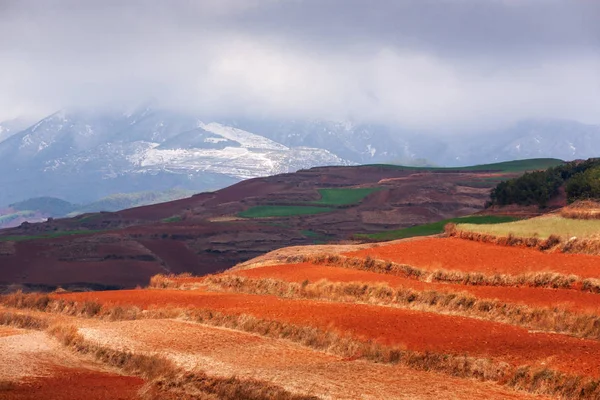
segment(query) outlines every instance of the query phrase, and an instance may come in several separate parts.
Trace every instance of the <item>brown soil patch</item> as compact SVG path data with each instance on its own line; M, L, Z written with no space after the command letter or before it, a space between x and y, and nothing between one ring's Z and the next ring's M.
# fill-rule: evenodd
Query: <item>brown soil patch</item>
M163 307L170 304L216 310L228 314L250 314L260 318L276 320L302 326L308 326L335 331L361 339L423 352L427 351L501 359L516 365L532 364L539 367L550 367L576 374L600 377L600 342L554 334L534 333L518 327L486 321L389 307L382 307L358 304L334 303L300 300L286 300L276 297L194 291L161 290L125 291L65 294L59 297L82 300L94 300L103 303L136 305L142 307Z
M323 279L333 282L350 282L383 283L395 288L402 287L422 291L432 290L442 292L461 292L468 293L480 299L494 299L505 302L539 307L562 308L574 311L593 313L600 313L600 299L597 294L588 293L576 290L553 289L524 287L510 287L470 286L457 284L435 283L429 283L392 275L379 274L365 271L316 265L308 263L280 265L231 272L231 274L254 279L262 279L269 278L291 282L302 282L306 280L313 283ZM177 278L177 282L186 283L201 282L201 278Z
M462 380L438 374L411 370L401 366L393 366L357 361L347 361L342 358L310 350L286 341L272 339L235 331L170 320L154 321L131 321L108 324L92 329L81 330L86 338L99 341L111 347L126 347L137 352L160 352L190 371L197 367L214 375L224 377L236 376L242 379L252 378L272 382L293 392L338 399L379 399L383 398L406 399L486 399L523 398L534 397L508 391L492 385L470 380Z
M509 274L514 275L527 273L546 272L555 272L563 274L573 274L585 278L600 278L600 257L596 256L577 254L547 253L525 248L509 247L452 238L428 238L428 239L397 243L346 253L347 256L364 258L368 256L373 258L391 261L433 271L437 269L452 270L467 272L480 272L488 274Z

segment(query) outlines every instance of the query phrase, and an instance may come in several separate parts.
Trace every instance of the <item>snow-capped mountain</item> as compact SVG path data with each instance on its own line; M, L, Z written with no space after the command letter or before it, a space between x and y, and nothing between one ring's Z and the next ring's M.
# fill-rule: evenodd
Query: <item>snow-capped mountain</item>
M102 114L62 111L52 114L23 131L0 143L0 186L11 189L0 191L0 205L35 196L57 196L75 202L92 201L112 193L145 190L164 190L177 186L193 190L205 190L219 188L247 178L269 175L322 165L346 165L353 164L323 149L304 147L290 147L257 134L214 122L204 122L193 116L146 108L132 113L116 114Z
M553 157L568 160L600 156L600 127L587 125L572 121L539 120L522 122L506 129L467 136L459 134L434 136L378 125L314 120L307 121L254 119L217 121L192 115L146 107L126 113L106 113L59 111L0 142L0 206L32 197L55 196L76 203L90 202L115 193L141 191L163 191L176 187L197 191L220 188L244 179L294 171L315 166L384 163L409 164L427 162L441 166L457 166L536 157Z
M373 124L358 124L347 121L340 122L336 121L314 120L310 121L282 120L246 120L231 121L231 125L252 131L259 132L264 136L288 146L300 146L320 148L327 150L343 158L362 164L384 162L400 162L409 163L418 156L413 153L412 142L416 142L414 132Z

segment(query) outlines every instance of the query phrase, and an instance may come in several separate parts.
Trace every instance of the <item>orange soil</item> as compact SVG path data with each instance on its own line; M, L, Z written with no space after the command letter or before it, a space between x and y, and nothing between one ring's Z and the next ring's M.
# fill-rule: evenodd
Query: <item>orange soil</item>
M580 339L556 334L532 333L525 329L509 325L474 319L388 307L300 300L287 300L269 296L173 290L136 290L128 291L73 293L53 296L82 301L90 300L113 304L162 307L167 305L192 306L220 311L227 314L249 314L262 318L341 332L365 340L374 340L382 344L400 346L411 350L497 358L517 365L532 364L539 366L548 366L572 373L600 377L600 341Z
M26 333L26 331L18 329L14 329L9 327L5 327L4 326L0 327L0 337L5 337L23 334L24 333Z
M229 377L234 375L241 379L257 379L273 383L296 393L310 394L325 398L346 399L368 398L411 399L505 399L538 398L531 395L512 392L496 386L471 380L459 379L440 374L411 370L402 366L393 366L357 361L350 362L341 358L305 348L283 340L276 340L246 333L171 320L148 321L138 320L106 324L90 329L82 329L81 333L92 340L100 341L112 348L124 346L136 352L159 352L170 355L171 359L187 369L198 367L214 376Z
M344 254L351 257L370 257L378 259L387 260L429 270L443 269L448 270L457 270L465 272L480 272L488 274L520 274L532 272L556 272L564 274L573 274L586 278L600 278L600 257L596 256L577 254L546 253L531 249L497 245L453 238L429 238L408 242L401 242L391 245L385 245Z
M90 400L122 400L139 399L138 391L143 385L143 379L90 370L54 366L51 371L51 376L28 378L22 382L16 383L0 393L0 397L4 400L36 400L40 399L49 400L83 399Z
M508 287L470 286L457 284L429 283L392 275L381 274L359 270L315 265L308 263L294 264L270 266L232 272L230 274L255 279L269 278L291 282L302 282L307 279L312 283L323 279L333 282L349 282L384 283L396 288L400 287L409 288L420 291L433 290L441 292L465 292L482 299L496 299L504 302L521 304L538 307L556 307L576 311L582 311L592 313L600 313L600 297L596 294L588 293L575 290L564 290L523 287ZM181 282L192 283L191 278L183 278ZM200 282L201 278L195 278L196 282Z

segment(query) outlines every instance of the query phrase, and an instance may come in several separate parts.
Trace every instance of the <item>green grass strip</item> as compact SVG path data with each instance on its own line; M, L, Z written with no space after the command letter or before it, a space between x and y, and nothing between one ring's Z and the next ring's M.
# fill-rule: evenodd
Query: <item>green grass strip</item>
M564 161L558 159L548 158L540 158L538 159L533 159L519 160L496 163L461 167L415 167L398 165L378 164L366 165L369 166L374 166L386 168L405 170L446 171L487 171L510 172L521 172L537 170L542 170L564 164Z
M329 189L317 189L321 196L320 200L310 203L315 204L337 206L349 205L358 203L372 193L380 190L383 188L333 188Z
M259 218L282 217L286 217L324 213L333 211L334 209L326 207L296 206L257 206L241 212L237 216L244 218Z

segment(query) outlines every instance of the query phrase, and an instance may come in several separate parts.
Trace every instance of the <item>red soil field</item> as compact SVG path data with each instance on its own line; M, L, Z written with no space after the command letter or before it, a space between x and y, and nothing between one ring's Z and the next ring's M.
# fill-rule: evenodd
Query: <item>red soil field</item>
M142 379L97 371L82 369L55 366L50 372L50 376L28 378L11 386L6 391L0 391L0 397L4 400L70 400L75 399L98 400L128 400L139 399L138 392L144 383Z
M360 361L349 362L345 359L309 349L284 340L278 340L236 331L171 320L146 321L138 320L111 323L79 331L85 336L103 343L111 348L124 346L136 352L161 352L172 355L173 360L186 368L199 366L213 376L229 377L234 375L241 379L258 379L276 384L294 392L314 395L324 398L351 400L359 398L384 399L468 399L508 399L541 398L536 396L513 392L495 385L474 380L460 379L436 373L413 370L403 366L393 366Z
M580 339L563 335L529 332L525 329L509 325L474 319L388 307L382 307L358 304L346 304L299 300L286 300L270 296L264 296L172 290L135 290L125 291L82 293L72 293L53 296L80 301L90 300L108 304L134 305L145 308L170 305L187 306L215 310L228 314L250 314L260 318L280 321L302 326L311 326L326 330L332 330L364 340L373 340L380 343L418 351L428 351L500 359L516 365L532 365L550 367L577 374L600 377L600 341Z
M531 249L497 245L453 238L428 238L407 242L399 242L392 245L385 245L344 254L347 256L363 258L369 256L376 259L387 260L428 270L442 269L447 270L456 270L466 272L480 272L488 274L510 274L514 275L532 272L555 272L565 274L573 274L585 278L600 278L600 256L576 254L546 253Z
M434 290L441 292L468 293L480 299L495 299L505 302L540 307L563 308L575 311L594 313L600 312L600 297L596 294L588 293L576 290L551 289L526 287L508 287L472 286L456 284L434 283L429 283L397 276L343 268L314 265L309 263L269 266L246 270L233 271L229 274L255 279L269 278L291 282L301 282L308 280L312 283L325 279L331 282L347 282L384 283L395 288L409 288L420 291ZM194 278L180 278L182 282L192 283ZM200 277L195 280L200 281Z

